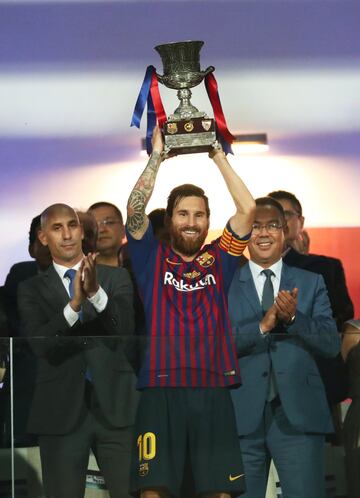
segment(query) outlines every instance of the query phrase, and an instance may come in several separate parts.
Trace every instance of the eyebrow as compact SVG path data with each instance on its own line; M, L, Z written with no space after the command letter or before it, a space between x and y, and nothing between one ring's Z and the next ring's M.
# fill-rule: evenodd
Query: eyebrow
M276 222L277 223L281 223L281 220L277 218L275 219L271 219L266 221L265 223L272 223ZM262 223L264 222L255 219L253 223Z
M74 223L79 224L78 220L75 218L69 220L65 223L61 222L55 222L51 224L51 227L59 227L64 225L68 225Z
M190 213L191 211L192 210L184 209L180 209L176 212L179 213ZM193 213L195 214L205 214L206 216L206 211L204 210L198 210Z

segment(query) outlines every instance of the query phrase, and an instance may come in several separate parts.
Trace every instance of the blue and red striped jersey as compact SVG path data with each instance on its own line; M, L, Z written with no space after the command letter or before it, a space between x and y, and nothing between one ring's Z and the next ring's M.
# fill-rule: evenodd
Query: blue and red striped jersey
M227 308L227 293L240 256L247 244L249 236L240 239L232 232L229 223L220 238L202 248L192 262L186 262L165 243L160 243L154 236L150 223L148 229L141 240L136 240L127 232L132 267L145 308L147 338L145 357L139 374L138 387L205 387L228 386L240 383L240 375Z

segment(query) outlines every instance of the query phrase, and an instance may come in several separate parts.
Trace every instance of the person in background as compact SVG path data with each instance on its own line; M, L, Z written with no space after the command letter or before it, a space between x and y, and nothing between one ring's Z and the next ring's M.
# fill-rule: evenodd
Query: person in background
M12 266L6 278L3 291L4 303L9 323L11 336L19 336L19 324L17 304L17 293L18 285L23 281L37 274L45 271L51 263L51 257L48 248L43 246L38 239L38 234L41 228L40 219L40 214L32 219L29 232L29 237L28 252L33 261L26 261L17 263Z
M96 249L99 253L97 260L99 264L103 264L109 266L119 266L119 257L118 255L124 242L125 232L122 214L120 210L113 203L102 201L93 204L88 208L88 212L95 218L98 228L98 232Z
M277 200L283 207L288 228L283 255L283 260L287 265L307 270L322 275L327 289L333 316L336 322L338 331L341 332L344 322L354 317L354 308L347 288L343 266L339 259L317 254L309 253L309 237L304 231L304 218L301 204L298 198L292 193L281 190L271 192L269 196ZM328 401L332 414L336 433L327 435L326 440L336 447L341 444L342 436L341 409L339 403L347 398L349 386L344 363L340 352L336 358L326 358L318 356L316 360L325 386Z
M158 208L153 210L147 215L151 223L155 237L159 240L169 243L170 241L170 237L168 225L168 221L166 215L166 208Z
M20 283L34 276L45 272L51 263L51 256L48 248L43 246L38 237L41 226L41 217L37 214L30 223L28 251L33 261L25 261L14 264L7 275L3 289L3 298L4 308L7 318L7 327L9 335L16 338L13 344L13 384L14 422L13 433L15 446L25 447L37 445L37 436L27 434L27 426L29 410L31 403L33 392L36 370L36 359L25 341L18 338L20 334L20 324L17 293ZM11 430L10 391L11 390L9 370L7 368L3 390L8 399L5 417L5 445L11 445Z
M83 252L86 256L89 252L94 253L98 250L97 249L98 226L96 220L92 214L93 213L80 211L76 210L80 222L83 228L83 232L84 236L82 242L82 246Z
M342 355L346 363L350 384L349 395L352 401L345 417L343 430L343 434L345 453L345 465L347 481L347 493L348 498L359 498L360 494L360 319L355 320L350 320L345 323L343 330Z
M343 324L354 316L354 308L347 288L343 266L339 259L326 256L309 253L309 237L307 233L304 229L304 224L305 220L300 202L294 194L281 190L270 192L268 195L278 201L283 207L288 228L288 232L286 236L285 247L283 259L286 264L321 274L324 279L328 292L334 319L336 320L338 330L341 331Z

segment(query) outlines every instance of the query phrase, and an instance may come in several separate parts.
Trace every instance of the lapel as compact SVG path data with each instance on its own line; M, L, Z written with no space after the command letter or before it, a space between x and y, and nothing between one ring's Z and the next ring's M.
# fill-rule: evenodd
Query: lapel
M244 266L239 269L238 280L238 284L242 294L246 300L248 304L257 316L261 319L262 315L262 309L252 276L248 262Z
M64 307L67 303L69 301L69 297L63 284L53 265L51 264L48 269L43 275L43 279L46 287L46 295L50 303L56 307Z
M280 290L285 290L292 291L295 286L296 288L296 284L292 269L292 268L287 265L284 262L283 264L280 282Z
M52 264L44 274L43 277L46 287L45 291L45 295L50 303L55 309L64 308L69 301L69 296L58 274ZM82 306L82 311L84 319L86 318L92 318L96 315L92 306L86 299Z

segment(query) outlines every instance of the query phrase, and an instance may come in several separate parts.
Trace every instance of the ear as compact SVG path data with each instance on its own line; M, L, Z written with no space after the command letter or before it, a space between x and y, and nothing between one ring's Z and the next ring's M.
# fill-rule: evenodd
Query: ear
M48 246L47 237L44 231L43 230L39 230L37 234L38 238L43 246Z
M28 248L28 252L31 258L35 259L33 244L29 244Z
M303 216L299 216L300 226L301 224L301 229L303 229L304 225L305 218Z
M289 228L287 224L286 220L284 220L283 225L283 231L285 239L287 239L289 231Z

